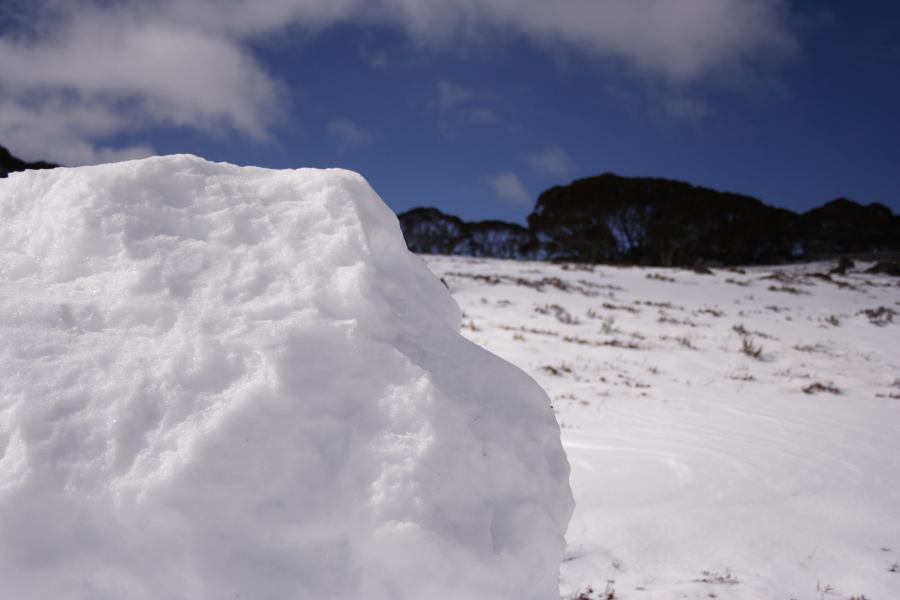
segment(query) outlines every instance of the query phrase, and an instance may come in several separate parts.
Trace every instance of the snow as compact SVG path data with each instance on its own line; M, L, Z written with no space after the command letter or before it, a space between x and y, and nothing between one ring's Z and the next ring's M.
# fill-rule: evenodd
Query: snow
M463 310L464 334L530 373L551 395L571 465L576 507L567 535L568 547L561 572L563 597L632 599L889 600L900 597L900 289L897 278L864 274L865 263L846 275L823 276L833 264L816 264L702 273L673 269L596 267L429 256L428 266L446 281ZM746 337L750 354L741 351Z
M435 598L544 600L558 596L558 572L572 500L557 424L546 394L523 372L459 336L459 307L420 259L407 252L395 217L359 175L339 170L275 171L210 163L192 156L172 156L93 167L13 174L0 183L0 575L4 597L23 599L380 599Z

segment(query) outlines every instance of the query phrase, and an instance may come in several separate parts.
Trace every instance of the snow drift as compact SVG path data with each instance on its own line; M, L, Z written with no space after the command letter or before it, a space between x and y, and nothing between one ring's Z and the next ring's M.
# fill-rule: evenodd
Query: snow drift
M406 249L395 217L359 175L341 170L276 171L212 163L190 156L171 156L111 165L14 174L0 183L0 576L6 597L24 599L209 599L404 598L531 599L557 597L557 574L572 506L567 464L548 398L529 376L458 335L459 310L442 284Z

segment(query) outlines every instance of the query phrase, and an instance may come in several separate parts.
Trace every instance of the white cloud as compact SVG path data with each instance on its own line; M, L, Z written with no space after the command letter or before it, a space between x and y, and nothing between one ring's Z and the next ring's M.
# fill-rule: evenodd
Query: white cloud
M509 203L519 205L529 205L531 202L531 197L518 177L514 174L510 172L501 172L486 179L487 183L497 198Z
M183 126L215 133L233 131L252 138L264 139L280 105L280 87L244 47L224 36L164 20L165 14L149 20L125 9L104 9L72 2L83 11L56 15L56 20L46 25L46 32L31 40L0 36L0 140L27 158L41 158L69 164L82 164L145 154L153 150L144 146L117 150L103 147L97 140L161 125Z
M350 120L345 118L339 118L328 123L326 128L327 132L337 144L340 149L346 149L360 146L371 142L373 138L372 134L357 124Z
M348 23L364 27L385 26L401 30L421 44L437 51L455 49L475 39L480 45L521 37L543 46L570 48L598 58L612 59L674 87L752 70L759 65L786 57L796 50L788 0L430 0L109 0L35 0L21 5L29 17L15 22L27 31L4 30L0 37L0 140L15 140L16 119L24 112L26 121L41 119L47 145L30 144L41 158L59 159L64 153L72 163L93 160L103 154L99 142L116 134L163 125L183 126L216 133L231 132L264 140L285 104L282 87L251 54L250 43L294 25L311 31ZM489 102L449 83L437 92L448 126L497 121ZM72 124L51 107L65 102L66 110L108 116L107 123Z
M474 88L467 87L445 80L437 81L435 89L435 96L429 107L437 114L439 127L446 133L452 134L458 129L468 126L481 126L499 124L499 119L490 104L494 102L494 98L490 93Z
M539 152L533 153L528 155L528 160L533 169L543 174L558 177L564 177L570 174L574 169L574 162L570 155L563 149L557 146L549 146Z
M29 159L42 159L67 165L104 163L145 157L154 154L153 148L147 145L141 145L113 148L91 143L90 140L108 135L113 132L128 130L130 126L126 118L109 112L101 106L67 101L48 96L27 106L0 103L0 141L17 155Z

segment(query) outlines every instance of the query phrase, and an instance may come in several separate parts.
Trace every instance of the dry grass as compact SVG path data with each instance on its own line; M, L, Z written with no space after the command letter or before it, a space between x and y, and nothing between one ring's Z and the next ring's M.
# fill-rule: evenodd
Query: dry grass
M841 395L842 393L840 389L830 383L815 382L802 388L802 391L807 394L826 393L837 395Z
M732 573L730 569L726 569L724 574L716 571L704 571L701 573L701 577L695 580L697 582L706 583L734 585L740 582L738 578Z
M601 347L612 347L617 348L637 350L641 349L640 345L631 341L624 341L617 338L613 338L608 340L590 340L576 336L566 336L561 339L566 342L584 346Z
M742 340L741 352L746 355L757 360L761 360L763 351L763 347L754 345L751 338L744 336Z
M787 293L795 295L809 295L809 293L793 286L785 285L779 286L770 286L767 290L775 292Z
M899 313L890 308L882 306L872 309L865 309L858 314L864 314L869 320L873 324L877 326L885 326L893 322L894 317Z
M658 323L664 324L693 327L692 328L698 327L698 324L688 319L679 320L669 316L663 313L657 320Z
M739 280L732 278L728 278L724 281L727 283L743 287L748 287L752 284L750 280Z
M535 312L545 315L553 315L561 323L568 325L577 325L581 322L563 307L557 304L549 304L535 307Z
M573 372L572 368L566 364L562 364L558 366L548 365L541 366L541 370L551 375L556 376L562 376L566 374L572 374Z
M752 335L758 337L765 339L771 339L773 340L778 339L776 337L761 331L755 330L749 330L745 328L743 324L739 324L732 327L732 330L742 337L748 337Z

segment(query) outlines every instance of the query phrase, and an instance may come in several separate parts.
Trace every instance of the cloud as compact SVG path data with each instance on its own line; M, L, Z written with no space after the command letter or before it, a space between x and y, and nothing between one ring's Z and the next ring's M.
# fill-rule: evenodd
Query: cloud
M379 46L375 37L371 32L366 32L361 35L359 45L359 55L361 60L371 68L376 70L383 71L389 68L391 61L390 56L387 50Z
M133 159L154 155L154 149L148 145L135 145L115 148L92 143L88 140L107 135L111 132L128 129L129 125L124 118L108 112L99 106L91 106L46 98L30 106L0 105L0 140L18 155L32 159L45 159L65 165L92 164Z
M531 202L531 197L518 177L514 174L510 172L501 172L486 179L488 185L498 199L516 205L529 205Z
M132 11L107 9L75 2L83 11L56 14L37 37L14 37L9 34L0 37L0 138L15 151L32 158L43 158L69 164L82 164L140 155L153 150L145 147L118 149L106 148L97 141L158 126L181 126L218 134L231 131L255 139L265 139L281 104L280 85L267 75L263 67L243 46L221 35L157 18L147 19Z
M662 118L673 117L688 121L697 121L709 114L711 110L707 102L701 98L696 97L688 94L678 93L664 94L657 96L653 112Z
M440 128L446 133L451 134L461 128L468 126L481 126L498 124L500 120L490 105L494 100L493 96L488 92L474 88L467 87L445 80L441 80L436 83L434 98L429 107L437 113Z
M528 160L533 169L540 173L556 177L564 177L571 173L574 169L574 162L570 155L563 149L557 146L549 146L539 152L533 153L528 155Z
M327 124L326 130L330 137L335 141L339 148L343 150L364 145L373 141L373 135L349 119L341 118L332 121Z
M568 49L601 59L616 61L632 71L671 86L688 86L757 69L790 56L798 50L788 0L457 0L201 0L35 0L13 4L26 13L0 34L0 138L10 144L22 142L22 122L42 120L41 144L34 140L29 146L43 158L60 159L64 154L72 165L104 157L103 140L160 126L186 127L219 135L233 133L253 139L266 139L288 102L283 87L255 57L252 48L266 37L296 26L312 32L348 23L361 28L386 27L404 32L420 46L436 51L455 50L471 42L484 45L522 38L543 47ZM445 81L438 87L436 105L447 127L497 121L489 98ZM68 122L68 113L90 115L97 123Z

